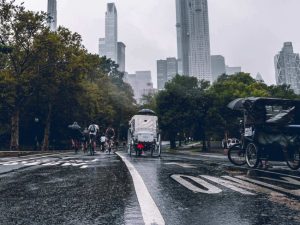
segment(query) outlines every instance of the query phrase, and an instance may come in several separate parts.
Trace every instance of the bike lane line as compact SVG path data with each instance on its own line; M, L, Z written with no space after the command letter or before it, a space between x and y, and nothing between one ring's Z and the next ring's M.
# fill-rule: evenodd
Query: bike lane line
M267 170L258 169L254 169L246 167L237 166L233 165L224 164L224 162L221 163L217 162L216 162L218 165L227 166L234 168L244 169L250 171L255 171L262 172L266 174L271 174L281 176L288 177L292 178L299 179L299 176L292 175L284 173L278 172ZM194 158L190 156L173 156L173 158L184 159L196 161L203 161L203 159L199 158ZM195 163L194 164L195 166Z
M156 204L150 194L141 176L135 168L132 163L129 162L124 156L119 153L115 153L120 157L127 167L130 173L133 180L134 185L138 200L141 210L143 218L145 225L150 225L154 224L159 225L165 225L165 222Z

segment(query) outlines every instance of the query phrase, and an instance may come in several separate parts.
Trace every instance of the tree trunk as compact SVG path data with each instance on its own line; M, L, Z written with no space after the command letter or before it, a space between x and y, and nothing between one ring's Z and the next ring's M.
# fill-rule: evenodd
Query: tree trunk
M207 151L207 147L206 136L205 132L203 129L202 143L203 141L202 151L205 152Z
M49 140L51 124L51 118L52 110L52 106L53 105L49 104L48 114L47 116L45 128L44 133L44 137L43 142L42 151L46 151L49 150Z
M14 151L19 150L19 116L20 112L18 108L13 114L11 118L11 137L10 150Z
M211 138L209 138L207 142L207 147L209 152L211 149Z
M170 134L170 147L171 149L175 149L176 147L176 134Z

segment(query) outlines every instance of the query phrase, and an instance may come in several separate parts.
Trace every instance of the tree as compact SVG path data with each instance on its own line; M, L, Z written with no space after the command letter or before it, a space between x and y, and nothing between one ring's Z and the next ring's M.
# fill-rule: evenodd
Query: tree
M49 146L49 140L52 114L54 109L59 105L61 107L64 105L59 102L69 100L68 108L74 108L71 106L76 105L78 97L82 92L83 89L80 82L85 78L86 66L85 59L86 61L86 52L81 43L81 37L76 33L71 33L68 29L60 27L56 32L51 32L47 29L39 36L38 36L34 42L34 46L37 50L38 58L36 62L35 71L38 75L34 80L36 88L35 89L35 95L40 97L41 104L44 104L43 112L45 120L45 126L42 150L48 150Z
M32 73L32 67L34 64L36 59L37 53L33 47L34 39L39 36L42 31L46 28L46 15L38 12L26 11L24 7L15 5L13 1L8 2L5 0L0 0L0 45L9 46L14 50L12 52L8 52L8 63L6 68L0 72L1 84L7 87L2 99L10 112L11 118L11 149L19 149L19 125L20 111L24 105L28 97L32 95L33 87L30 85L32 80L36 75Z
M8 46L2 45L0 43L0 53L7 54L12 52L12 48Z
M198 81L197 78L177 75L173 80L167 83L164 90L158 93L156 100L157 104L157 112L160 118L160 124L163 131L167 133L170 140L171 149L176 147L176 135L183 136L184 131L194 129L195 131L193 135L197 133L205 140L205 132L206 124L205 122L208 110L210 106L210 99L206 96L205 91L209 86L208 82Z
M290 85L282 84L284 85L272 85L268 87L269 95L273 97L289 99L299 99L299 96L295 94L293 90L291 89Z

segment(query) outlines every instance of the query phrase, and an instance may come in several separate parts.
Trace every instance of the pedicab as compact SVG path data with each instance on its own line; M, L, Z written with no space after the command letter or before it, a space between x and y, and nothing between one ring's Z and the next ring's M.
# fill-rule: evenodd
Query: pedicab
M257 98L251 97L237 99L229 103L228 107L234 110L238 110L243 112L243 118L241 121L241 143L232 146L228 151L228 157L231 162L236 165L242 165L246 164L251 168L256 168L263 161L286 161L287 164L291 169L296 170L300 168L300 100L293 100L274 98Z
M133 155L140 156L143 154L149 154L153 157L159 157L161 154L161 135L159 131L158 122L158 118L155 112L148 109L144 109L139 111L136 115L133 116L129 123L128 136L128 154Z

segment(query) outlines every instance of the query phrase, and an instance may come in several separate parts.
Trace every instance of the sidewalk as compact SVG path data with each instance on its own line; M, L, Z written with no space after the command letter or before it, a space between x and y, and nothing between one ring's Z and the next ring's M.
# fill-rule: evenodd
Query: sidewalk
M201 153L202 154L214 154L227 155L227 153L223 150L225 149L219 148L211 148L211 149L204 152L203 150L202 152L202 144L200 143L191 143L193 144L183 145L180 147L175 148L177 149L170 149L169 146L165 146L164 151L170 153L180 153L187 154L185 153L197 154Z

